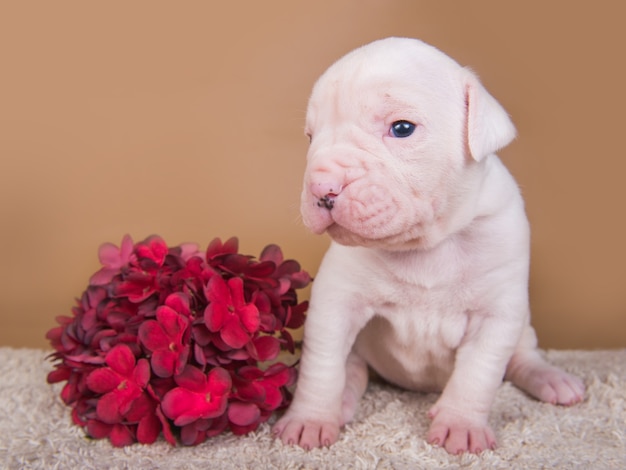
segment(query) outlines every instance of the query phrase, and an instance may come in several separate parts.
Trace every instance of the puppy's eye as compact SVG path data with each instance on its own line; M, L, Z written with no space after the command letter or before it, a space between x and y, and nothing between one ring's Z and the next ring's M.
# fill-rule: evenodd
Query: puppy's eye
M405 138L410 136L414 131L416 127L415 124L405 120L400 120L392 123L390 130L390 134L398 138Z

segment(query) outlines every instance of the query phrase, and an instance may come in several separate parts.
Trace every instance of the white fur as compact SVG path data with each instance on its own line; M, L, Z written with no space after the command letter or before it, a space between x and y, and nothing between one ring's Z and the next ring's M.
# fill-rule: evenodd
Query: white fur
M305 332L301 369L293 404L273 428L283 441L308 448L335 443L341 426L351 420L366 385L368 365L389 382L414 390L443 392L430 413L433 420L427 439L451 452L478 452L495 446L495 437L487 422L493 397L505 374L517 385L541 400L568 405L582 400L585 389L579 380L543 362L537 351L535 334L529 322L528 292L529 230L521 196L514 180L494 152L512 141L516 132L505 110L483 87L476 76L433 47L412 39L388 38L357 49L330 67L315 85L308 108L306 131L311 140L303 186L301 210L305 224L315 233L328 232L333 240L315 278ZM389 133L392 123L401 119L417 124L410 137L398 138Z

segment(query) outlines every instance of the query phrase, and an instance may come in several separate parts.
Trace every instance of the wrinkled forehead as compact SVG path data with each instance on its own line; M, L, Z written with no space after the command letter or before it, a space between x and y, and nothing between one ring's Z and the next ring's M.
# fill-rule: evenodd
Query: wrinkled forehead
M428 102L451 98L460 92L460 66L450 58L431 46L415 41L415 44L401 44L402 47L393 47L393 44L373 44L353 51L332 65L318 80L313 89L309 103L307 119L309 125L313 125L317 118L329 112L336 114L341 113L380 112L380 107L399 107L417 105L415 101L422 97L428 97Z

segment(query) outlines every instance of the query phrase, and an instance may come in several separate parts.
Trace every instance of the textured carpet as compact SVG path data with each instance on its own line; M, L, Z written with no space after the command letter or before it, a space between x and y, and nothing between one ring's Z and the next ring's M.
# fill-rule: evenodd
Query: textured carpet
M136 445L121 449L113 448L106 440L96 441L86 439L81 429L71 424L69 410L59 399L60 384L51 386L46 383L46 374L52 368L45 360L46 352L37 350L0 348L0 464L7 469L53 468L66 469L328 469L458 469L626 469L626 350L589 352L577 351L550 351L545 354L551 362L583 377L589 390L585 402L571 408L556 407L535 401L508 383L501 385L492 411L491 422L498 437L498 450L478 455L449 456L444 450L427 445L424 440L429 423L425 413L438 397L433 394L416 394L378 383L371 384L363 400L355 422L344 430L338 443L328 449L319 449L309 452L285 446L271 438L268 423L248 436L238 437L228 434L216 437L197 447L172 447L161 439L151 446Z

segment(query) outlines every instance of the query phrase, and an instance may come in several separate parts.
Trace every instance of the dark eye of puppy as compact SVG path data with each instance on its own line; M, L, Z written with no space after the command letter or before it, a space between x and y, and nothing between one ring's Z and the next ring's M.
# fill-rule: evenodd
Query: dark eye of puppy
M391 135L398 138L404 138L410 136L414 132L416 125L408 121L404 120L400 120L392 123L390 130Z

